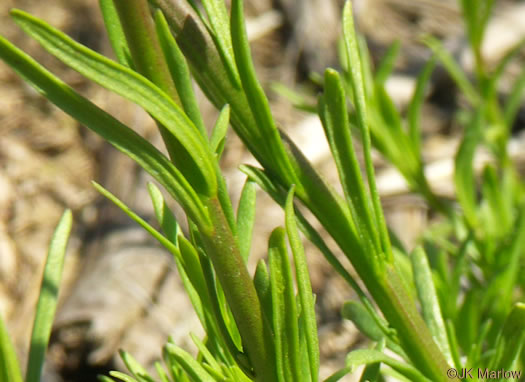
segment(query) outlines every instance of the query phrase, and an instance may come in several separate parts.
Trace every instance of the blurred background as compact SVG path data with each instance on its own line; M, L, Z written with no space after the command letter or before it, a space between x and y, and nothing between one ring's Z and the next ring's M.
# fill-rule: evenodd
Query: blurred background
M97 374L122 367L117 353L122 347L149 368L160 356L162 346L170 335L178 343L192 349L188 332L202 333L169 255L119 210L97 194L89 182L96 180L148 220L153 221L153 212L145 186L150 178L134 163L39 96L0 61L0 309L24 365L46 249L56 223L65 208L72 208L75 215L74 232L69 246L60 301L44 376L44 382L75 382L95 380ZM317 117L295 109L277 90L276 83L306 94L315 103L318 76L327 66L338 68L338 42L341 35L341 12L344 0L245 0L248 31L257 72L268 94L275 118L327 179L337 185L337 176ZM419 41L426 33L439 38L467 71L472 70L472 59L467 45L457 0L355 0L354 10L359 30L367 39L373 62L379 62L388 47L398 39L402 45L394 75L387 81L387 88L397 106L403 110L411 96L418 72L431 54ZM0 5L0 32L84 95L161 148L154 122L141 109L89 82L43 51L38 44L22 33L9 18L9 9L16 7L36 15L92 49L113 58L96 1L88 0L1 0ZM433 75L422 117L426 161L433 189L442 196L454 199L452 182L453 156L457 148L457 116L463 101L445 71L438 68ZM339 314L342 303L354 295L312 246L306 245L313 287L317 297L323 377L343 366L346 353L364 342L350 323L342 321ZM378 183L389 224L409 250L434 217L419 197L410 194L402 178L377 155ZM489 63L502 57L506 49L525 36L525 1L498 0L488 28L483 53ZM251 264L265 254L269 232L284 222L281 209L260 191ZM222 164L235 205L245 178L236 168L243 163L255 163L234 134L230 132ZM523 65L523 54L510 67L499 90L503 98ZM519 160L522 150L521 129L525 116L522 109L515 123L512 154ZM200 93L199 98L207 126L211 126L218 114Z

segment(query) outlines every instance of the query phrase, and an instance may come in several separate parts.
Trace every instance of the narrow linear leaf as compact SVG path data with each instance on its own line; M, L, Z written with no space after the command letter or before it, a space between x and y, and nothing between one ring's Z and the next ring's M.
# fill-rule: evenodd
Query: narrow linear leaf
M22 11L16 9L11 11L11 15L22 29L34 38L49 52L69 66L100 85L140 105L165 127L180 143L189 154L194 162L192 166L185 164L182 168L186 177L197 190L204 195L211 196L215 195L217 188L213 162L205 139L195 126L170 97L143 76L83 46L44 22Z
M416 382L430 382L427 378L413 366L403 363L386 355L379 351L370 349L364 350L356 350L349 353L346 359L346 365L352 368L362 365L367 365L380 362L389 366L410 380Z
M122 381L125 382L141 382L129 376L124 373L116 371L111 371L109 374L113 377L117 378Z
M5 323L1 315L0 316L0 380L4 381L21 382L23 381L19 363L17 358L16 353L7 330Z
M196 193L176 167L161 153L152 145L132 130L77 93L73 89L49 72L30 57L0 36L0 57L22 77L50 101L77 120L101 136L140 165L165 187L168 192L182 205L190 218L205 227L209 224L208 215Z
M371 141L368 122L365 83L366 78L363 78L363 67L360 62L364 58L359 49L359 43L354 26L352 6L352 2L346 1L343 11L343 33L348 61L350 68L350 76L352 85L355 108L358 118L358 126L360 130L364 154L364 159L367 177L375 220L377 225L376 230L378 231L382 247L382 252L388 262L392 262L392 257L389 238L376 184L373 163L371 155ZM371 68L367 64L364 68Z
M262 310L265 318L270 324L272 321L273 313L273 309L271 291L270 276L266 264L263 259L260 259L257 264L256 270L254 276L254 285L256 289L258 297L263 308Z
M115 380L106 376L100 375L97 377L100 382L115 382Z
M360 332L364 334L373 341L380 342L383 338L387 339L386 346L402 357L407 358L403 350L397 343L393 341L394 333L389 333L386 324L380 321L371 314L369 309L366 308L363 304L356 301L348 301L343 304L341 312L343 318L350 320L358 328Z
M416 86L408 107L407 115L408 119L408 131L410 139L416 149L416 153L421 157L421 130L420 123L421 111L425 98L425 93L426 89L436 65L436 58L434 55L425 65L422 71L417 77Z
M371 258L378 266L382 261L374 256L382 252L379 236L378 228L374 222L374 215L370 209L371 202L366 191L358 160L352 145L352 141L346 105L346 99L338 73L328 68L325 72L325 93L320 102L320 115L328 142L337 167L342 186L360 237L363 238L363 245L366 245Z
M232 41L230 29L230 22L224 0L201 0L207 14L213 33L212 33L215 43L227 72L233 85L240 88L241 83L237 69L235 64Z
M517 114L519 110L522 105L525 91L525 67L518 77L514 82L504 107L504 114L505 126L511 129L514 122Z
M383 86L388 78L391 74L394 68L396 60L399 54L401 45L399 39L390 46L381 61L377 70L375 74L375 80L376 84Z
M145 368L132 356L127 352L120 350L119 352L120 356L130 373L141 382L143 381L152 382L154 381L148 374Z
M99 0L99 4L102 14L106 31L108 32L108 37L116 57L119 63L128 67L132 68L131 54L127 42L115 5L113 0Z
M233 0L231 8L231 27L232 41L235 58L240 77L246 96L248 103L258 127L258 131L251 133L255 134L252 138L260 141L255 141L259 150L265 152L265 157L270 158L278 167L280 177L289 184L295 183L295 173L291 164L287 156L271 113L268 101L260 84L257 79L254 66L251 57L250 49L247 37L243 14L243 0Z
M190 336L193 342L196 346L203 358L209 365L212 370L218 375L221 380L225 379L225 377L221 371L221 367L214 357L203 342L194 334L190 332Z
M307 239L311 242L318 248L328 261L334 268L353 289L364 303L367 302L370 307L372 304L355 279L349 273L330 249L321 236L307 220L300 211L296 211L296 216L299 227ZM284 209L286 197L285 191L272 181L265 171L251 166L241 165L239 169L243 172L262 189L277 203Z
M96 190L112 202L142 227L172 254L179 252L175 244L164 236L143 219L141 218L119 199L99 184L93 181L92 183Z
M480 103L480 98L477 92L461 68L454 60L451 55L447 52L438 40L430 36L423 39L423 41L434 53L454 80L472 106L476 106Z
M381 367L381 362L376 362L378 363L373 363L366 365L365 369L364 369L359 382L379 382L381 379L380 371ZM385 347L385 339L379 342L375 346L375 350L383 352Z
M72 211L66 210L62 216L55 230L50 243L40 290L33 327L27 367L26 382L40 382L40 378L44 362L44 358L50 336L58 299L59 287L62 274L67 245L72 225Z
M274 334L275 334L276 359L279 381L283 382L300 380L300 352L296 305L291 271L285 240L285 231L281 227L274 229L270 237L268 253L269 253L270 272Z
M490 370L511 370L515 368L515 363L522 350L525 339L525 304L521 303L516 303L506 319L503 327L496 344L496 352L490 363Z
M190 71L185 58L170 30L166 20L162 12L158 9L155 13L155 19L156 29L160 44L165 56L167 65L176 88L178 95L185 113L199 130L202 136L206 137L206 130L204 124L193 89Z
M177 246L177 237L180 231L180 227L173 213L166 203L162 194L159 188L153 183L149 182L147 185L149 195L152 201L153 206L156 217L164 233L164 236L174 244Z
M226 138L226 134L228 129L230 117L230 109L229 105L226 105L222 108L214 127L210 141L210 145L212 150L220 157L224 147L224 143Z
M201 364L197 361L188 353L179 347L171 343L169 343L165 346L164 351L169 358L173 358L174 362L178 363L192 380L196 382L215 382L215 379L203 368Z
M422 247L417 247L412 253L410 257L412 265L414 281L417 291L422 310L422 314L425 321L430 330L432 336L449 364L453 364L453 360L448 340L448 337L439 302L433 282L432 274L427 257Z
M161 382L170 382L169 378L167 374L164 370L160 362L155 362L155 368L159 377Z
M243 187L237 210L237 229L240 253L246 263L249 257L253 230L255 218L256 196L256 187L254 182L248 179L247 179Z
M466 131L463 139L457 153L455 160L455 170L454 177L458 199L463 209L463 212L468 223L472 228L477 225L477 218L476 187L473 164L474 155L477 147L482 138L481 126L483 121L483 108L480 108L473 117L471 122Z
M314 298L309 275L304 249L298 233L293 203L295 186L292 186L286 201L285 213L286 231L294 259L296 280L301 308L301 316L304 321L306 342L308 353L308 357L311 379L314 382L318 380L320 361L319 343L318 338Z

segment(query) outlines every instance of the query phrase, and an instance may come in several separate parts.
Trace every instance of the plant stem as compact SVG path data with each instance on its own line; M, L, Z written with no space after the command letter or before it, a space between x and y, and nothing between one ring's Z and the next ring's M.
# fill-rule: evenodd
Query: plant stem
M272 337L269 327L265 324L259 300L254 285L241 256L237 242L229 227L218 198L208 199L207 205L213 228L212 232L203 233L202 237L206 252L210 257L219 280L223 288L225 295L238 327L243 341L243 345L254 368L257 382L271 382L276 381L275 360Z

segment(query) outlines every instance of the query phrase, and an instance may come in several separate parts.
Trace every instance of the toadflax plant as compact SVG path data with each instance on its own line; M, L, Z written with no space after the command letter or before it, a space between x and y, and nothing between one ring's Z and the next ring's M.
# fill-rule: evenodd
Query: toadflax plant
M326 183L290 139L276 126L266 97L256 76L245 31L242 0L232 0L230 12L221 0L99 0L116 62L79 44L41 20L19 10L10 12L16 23L53 55L91 80L141 106L156 122L166 147L167 157L127 126L87 100L1 36L0 57L49 100L140 164L185 211L189 232L182 232L157 185L149 184L149 191L161 232L150 226L102 186L93 185L147 230L174 256L184 286L207 336L203 339L191 336L199 352L196 358L169 340L163 351L164 367L157 365L159 381L319 381L319 350L313 297L299 230L318 247L338 273L355 289L360 300L346 303L342 313L376 344L371 348L350 352L346 367L327 379L335 382L359 365L367 365L360 380L379 381L386 372L403 381L445 381L462 368L509 370L521 365L525 305L515 303L515 296L523 296L518 272L525 236L521 182L505 150L510 129L525 83L522 78L503 109L497 96L497 81L516 48L493 73L488 71L479 52L492 1L463 1L467 29L476 59L476 84L472 84L435 40L426 40L436 57L423 69L406 116L399 114L383 85L392 68L396 52L395 46L375 72L371 69L364 42L355 35L351 2L346 3L343 14L345 56L342 72L327 68L316 111L321 120L339 175L344 195L339 195ZM460 210L433 194L426 177L421 152L420 113L425 87L439 58L471 102L465 134L456 159L456 183ZM411 188L446 218L445 229L427 234L425 244L409 255L392 238L387 228L375 182L371 151L373 146L401 171ZM268 262L260 261L253 276L247 270L254 216L256 183L285 209L285 224L272 232L268 245ZM241 166L247 178L238 207L232 205L219 165L228 126L232 127L262 167ZM301 212L304 208L312 212L348 259L367 290L362 289ZM481 199L476 198L473 158L476 147L484 143L494 150L496 161L483 172ZM193 78L221 113L208 136L192 88ZM118 372L100 378L104 381L155 381L128 353L121 352L131 376ZM21 381L19 370L2 327L0 372L8 381ZM354 150L353 129L358 131L364 151L364 175ZM27 381L38 380L41 361L29 365ZM490 303L500 290L505 296L496 304Z

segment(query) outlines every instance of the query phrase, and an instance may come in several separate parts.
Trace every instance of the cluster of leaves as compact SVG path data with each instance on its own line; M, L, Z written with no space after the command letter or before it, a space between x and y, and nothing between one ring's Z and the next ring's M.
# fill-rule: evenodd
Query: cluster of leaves
M169 156L163 154L142 137L79 94L1 36L0 57L48 99L140 164L186 212L189 232L183 233L156 185L148 186L161 232L156 230L100 185L94 186L148 231L174 256L181 278L206 335L204 339L191 336L199 352L196 359L170 341L164 349L165 370L160 364L156 367L161 381L318 381L319 353L313 296L299 230L318 247L337 272L354 288L360 300L346 303L342 313L375 343L374 348L354 351L347 356L347 366L326 380L337 381L359 365L367 365L360 380L379 381L385 372L405 381L446 381L449 367L509 369L525 363L520 357L524 339L525 305L513 303L522 296L523 280L519 278L525 231L522 184L507 151L510 130L525 88L525 70L505 102L500 101L497 91L502 72L524 44L515 46L492 71L487 68L480 51L493 0L462 0L466 26L475 61L475 80L471 82L436 39L425 39L434 56L422 71L406 116L398 111L384 88L400 47L394 45L376 71L372 70L365 42L355 34L351 3L346 3L343 14L344 61L342 73L327 68L322 80L323 92L314 110L319 115L337 168L343 191L342 197L326 184L289 138L276 127L266 97L256 77L245 32L242 0L232 0L230 15L222 0L183 1L151 0L99 0L103 16L118 63L90 50L38 19L18 10L11 11L14 20L49 52L86 77L142 107L156 120ZM455 180L460 210L433 194L425 174L421 149L420 114L427 84L438 60L448 70L470 105L464 112L465 133L456 157ZM422 246L409 255L387 229L376 186L371 154L373 146L403 174L413 191L420 194L446 218L440 228L427 232ZM285 209L285 228L275 228L268 242L269 266L261 260L252 279L247 270L254 216L256 183ZM263 167L241 166L248 178L235 211L218 164L230 124ZM300 211L310 209L350 262L369 293L365 293ZM192 77L221 112L209 137L206 130L191 87ZM2 326L0 371L6 380L21 381L20 373L5 331ZM128 353L121 354L132 376L117 372L101 380L148 381L154 380ZM46 329L37 329L38 362L29 364L27 381L38 380L51 323L47 316ZM483 145L492 153L493 161L484 168L478 188L474 166L475 151ZM365 171L363 175L354 149L352 130L357 130L363 147ZM286 242L291 248L295 273L295 284ZM396 358L384 354L385 348L396 354Z

